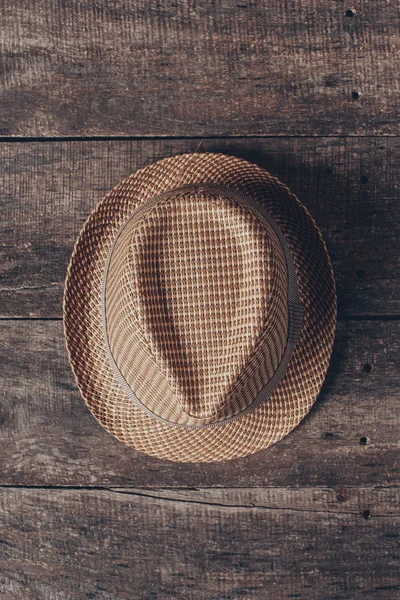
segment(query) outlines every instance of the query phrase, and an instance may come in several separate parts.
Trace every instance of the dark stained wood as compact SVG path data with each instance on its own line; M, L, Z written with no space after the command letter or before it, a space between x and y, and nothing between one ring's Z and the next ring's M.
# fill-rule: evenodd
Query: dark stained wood
M0 322L1 338L3 342L2 369L4 376L0 406L0 485L179 487L329 486L338 490L346 486L396 485L399 480L398 448L399 414L398 408L399 396L398 381L400 322L348 321L339 323L335 351L325 387L314 409L297 429L282 441L264 452L228 463L186 465L157 460L130 449L105 432L89 412L76 389L65 351L61 321L9 321ZM366 446L359 442L362 437L370 438Z
M398 573L398 546L400 519L398 490L373 488L362 490L351 488L345 501L339 499L335 490L325 488L277 489L255 490L236 489L187 491L115 490L100 491L4 489L0 490L1 556L1 573L0 592L9 600L97 599L102 600L161 600L175 598L187 600L236 599L282 600L290 598L336 600L395 600L400 589ZM370 519L363 516L369 509Z
M359 315L399 315L399 260L400 246L397 231L400 226L399 196L400 184L400 138L391 138L283 138L219 140L203 140L200 150L230 153L255 161L285 181L307 206L323 231L333 260L338 287L340 316ZM166 156L196 149L200 140L33 142L0 144L0 194L2 211L6 216L0 251L0 315L10 317L60 317L63 285L67 265L80 227L102 196L125 176L141 167Z
M0 208L2 216L0 260L0 596L10 600L291 600L394 600L400 597L399 532L400 527L399 448L399 307L400 73L399 51L400 19L398 0L330 0L149 2L145 0L16 0L0 3ZM165 156L194 150L224 152L253 160L288 184L309 209L322 230L332 257L338 286L339 320L334 353L326 382L316 406L297 429L271 449L247 458L219 464L176 464L154 459L124 446L100 427L81 400L67 359L61 321L61 301L66 268L81 225L104 194L128 174Z
M277 2L272 0L156 2L145 0L99 0L92 2L77 0L16 0L1 3L2 51L0 89L0 136L73 136L116 135L148 136L334 134L400 134L398 37L400 32L398 0L355 0L350 3L334 0L292 0ZM351 17L345 15L349 6L357 12Z

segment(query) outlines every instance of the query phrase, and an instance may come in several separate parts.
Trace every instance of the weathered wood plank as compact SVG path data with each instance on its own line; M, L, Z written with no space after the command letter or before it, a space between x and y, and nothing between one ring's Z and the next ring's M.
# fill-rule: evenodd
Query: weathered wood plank
M46 490L4 489L0 490L1 558L0 592L9 600L85 600L92 597L101 600L149 600L171 598L189 600L236 599L285 600L289 598L339 600L394 600L400 590L398 545L400 522L399 489L351 489L348 500L339 500L334 489L304 489L244 490L239 489L162 492L126 490L121 493L115 490Z
M3 341L2 367L3 377L0 407L0 485L43 485L163 487L215 487L298 486L330 486L339 490L348 486L391 485L399 483L399 410L398 368L400 322L340 322L334 355L327 381L318 403L302 424L286 438L265 452L243 459L221 464L176 464L151 458L124 446L101 428L86 408L75 386L64 346L62 324L58 321L9 321L0 322L1 337Z
M201 150L227 152L255 161L285 181L308 207L322 229L332 256L338 285L339 315L392 315L400 313L399 266L400 245L398 235L400 228L399 195L400 185L400 138L268 138L270 139L203 140ZM5 216L0 253L0 316L60 317L63 284L67 265L79 229L100 198L126 175L158 159L176 153L196 150L199 140L158 140L154 141L118 141L35 143L0 143L0 192L1 210Z
M399 7L397 0L353 0L350 6L336 0L291 0L278 3L272 0L233 2L228 0L154 3L143 0L100 0L93 2L78 0L16 0L1 3L0 134L6 136L44 136L119 135L154 136L174 135L347 134L400 134ZM354 16L345 16L349 7L353 8Z

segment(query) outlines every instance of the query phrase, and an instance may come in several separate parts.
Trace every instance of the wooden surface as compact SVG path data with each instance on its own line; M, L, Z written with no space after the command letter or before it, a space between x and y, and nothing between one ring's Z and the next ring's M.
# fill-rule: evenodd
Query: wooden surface
M399 399L400 102L400 10L397 0L355 0L349 5L341 0L231 1L146 2L142 0L5 0L0 3L0 195L1 214L0 277L1 394L0 409L0 597L9 600L288 600L397 600L400 596ZM333 259L339 299L339 317L335 347L326 382L315 408L292 434L263 453L227 463L184 465L155 460L126 447L100 428L80 398L67 359L61 323L61 299L66 267L79 229L100 198L124 176L167 155L194 150L224 152L252 160L282 179L304 202L320 226Z
M395 598L398 591L398 556L395 551L394 525L400 525L399 493L391 489L350 489L347 502L338 501L336 491L329 488L267 489L245 490L236 489L166 490L147 491L126 488L103 490L59 490L9 489L4 491L2 501L4 515L2 553L6 559L3 571L6 598L21 599L29 589L29 598L93 598L105 600L124 599L182 598L186 600L268 598L276 600L308 597L329 599L363 597L386 600ZM365 518L365 510L370 510L371 518Z
M290 0L283 2L244 0L195 0L150 2L146 0L3 0L1 17L2 65L3 84L0 89L0 135L23 136L131 135L150 136L333 134L400 134L400 111L398 65L400 58L399 0L353 0L349 5L342 0ZM347 9L353 9L354 16L346 16Z

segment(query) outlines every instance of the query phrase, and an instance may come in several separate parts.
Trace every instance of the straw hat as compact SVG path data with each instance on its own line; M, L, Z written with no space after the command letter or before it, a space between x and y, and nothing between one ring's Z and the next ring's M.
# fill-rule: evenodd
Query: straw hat
M84 225L74 249L67 276L64 299L64 325L70 360L80 391L93 414L106 429L128 445L156 457L182 462L217 461L245 456L269 447L293 430L314 404L323 383L331 353L335 329L336 305L334 278L326 247L317 226L303 205L282 183L258 166L237 158L220 154L196 153L170 157L136 172L112 190L100 203Z

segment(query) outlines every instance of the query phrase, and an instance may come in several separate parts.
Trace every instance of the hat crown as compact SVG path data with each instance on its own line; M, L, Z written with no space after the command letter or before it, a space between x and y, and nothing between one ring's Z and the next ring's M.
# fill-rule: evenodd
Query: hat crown
M274 375L285 351L288 334L288 277L284 250L274 227L240 197L228 191L207 186L198 186L164 194L142 205L121 229L110 253L104 285L104 328L112 360L125 387L154 415L175 424L198 426L215 423L231 418L247 409L260 391Z

